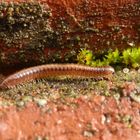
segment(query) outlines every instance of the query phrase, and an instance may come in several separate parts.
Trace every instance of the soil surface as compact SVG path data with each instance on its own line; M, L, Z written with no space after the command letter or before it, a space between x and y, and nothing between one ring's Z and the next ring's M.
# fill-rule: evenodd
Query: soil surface
M117 71L110 80L101 80L97 81L92 79L66 79L68 78L60 79L47 79L30 82L20 86L4 91L0 91L0 139L3 140L86 140L90 139L99 140L139 140L140 138L140 74L139 70L135 70L123 69L124 70ZM4 78L2 74L1 77Z

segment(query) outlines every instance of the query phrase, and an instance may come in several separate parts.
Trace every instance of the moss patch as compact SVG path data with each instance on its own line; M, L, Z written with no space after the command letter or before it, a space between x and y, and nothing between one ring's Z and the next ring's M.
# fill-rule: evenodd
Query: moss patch
M128 67L139 68L140 66L140 48L138 47L133 47L135 48L130 48L126 49L121 52L120 53L118 49L117 49L114 51L111 50L106 53L102 54L99 56L95 56L92 52L92 51L85 49L81 49L81 50L77 56L77 59L78 63L84 64L92 66L103 66L107 65L118 66Z

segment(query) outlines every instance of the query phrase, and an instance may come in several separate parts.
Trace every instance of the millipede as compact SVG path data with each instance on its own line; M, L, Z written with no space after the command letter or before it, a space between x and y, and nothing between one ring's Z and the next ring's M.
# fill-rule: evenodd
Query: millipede
M77 64L48 64L44 65L41 65L28 68L21 70L9 76L0 84L0 88L3 89L11 88L17 85L31 80L44 78L49 77L65 76L80 77L93 78L104 77L108 77L108 76L113 74L114 72L114 68L110 66L98 67L94 67Z

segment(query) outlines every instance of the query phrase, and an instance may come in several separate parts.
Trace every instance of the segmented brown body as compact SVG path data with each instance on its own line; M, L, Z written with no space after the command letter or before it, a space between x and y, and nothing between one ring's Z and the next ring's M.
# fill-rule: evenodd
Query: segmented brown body
M4 80L0 85L1 88L10 88L14 86L30 80L42 78L48 77L63 76L67 76L82 77L94 78L101 77L106 77L114 73L114 69L113 68L109 66L105 67L92 67L83 65L75 64L47 64L45 65L37 66L24 69L11 75Z

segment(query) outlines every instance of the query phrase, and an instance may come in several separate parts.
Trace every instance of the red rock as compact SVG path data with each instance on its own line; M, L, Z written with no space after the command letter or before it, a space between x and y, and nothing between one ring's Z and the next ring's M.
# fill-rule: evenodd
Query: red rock
M0 29L1 33L0 35L1 41L0 52L1 64L28 64L39 64L43 63L75 61L76 55L80 48L87 46L95 53L106 51L111 48L113 49L118 48L122 49L136 45L140 44L140 9L139 0L119 0L115 1L109 0L102 1L92 0L68 0L70 1L64 0L38 0L44 6L44 10L48 12L49 16L46 18L37 18L37 19L33 16L34 20L30 17L32 10L29 12L28 17L25 13L26 19L20 17L18 22L15 20L16 18L13 19L14 12L10 12L12 19L6 19L7 22L2 25L6 26L6 31L3 31L6 36L5 38L2 34L2 29ZM28 1L18 0L14 0L14 3L19 2L21 6L23 2L29 3ZM4 11L4 15L8 14L8 10ZM13 36L17 33L18 38ZM36 15L40 12L38 11L34 13ZM29 6L28 4L23 8L23 9ZM10 21L10 25L7 29L7 27ZM10 27L15 30L11 31ZM4 1L10 2L10 0L6 0ZM20 35L19 30L22 30ZM23 13L27 10L23 10ZM8 34L10 32L13 34ZM47 21L47 23L44 22ZM41 23L41 25L38 24ZM8 40L5 39L8 38Z

